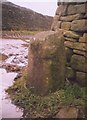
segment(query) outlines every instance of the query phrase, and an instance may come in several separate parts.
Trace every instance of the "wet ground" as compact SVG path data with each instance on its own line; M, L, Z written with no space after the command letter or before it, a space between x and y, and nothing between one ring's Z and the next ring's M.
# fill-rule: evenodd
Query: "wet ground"
M5 89L6 89L13 84L14 80L18 73L16 72L9 72L5 69L1 67L4 65L5 66L9 64L11 67L11 65L15 65L21 67L22 69L25 65L26 67L28 63L28 47L27 47L29 44L29 40L24 41L20 40L9 39L5 39L1 40L0 38L0 54L8 56L6 59L2 60L0 60L0 117L5 118L21 118L23 113L22 114L22 110L21 110L14 105L7 94L6 95Z

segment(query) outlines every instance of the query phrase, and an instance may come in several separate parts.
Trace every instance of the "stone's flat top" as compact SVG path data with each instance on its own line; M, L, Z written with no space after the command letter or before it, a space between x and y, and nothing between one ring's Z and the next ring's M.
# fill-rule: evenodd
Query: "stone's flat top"
M47 36L58 33L58 34L62 34L64 32L62 30L54 31L50 31L52 30L48 31L45 31L37 33L32 39L31 41L39 40L44 41Z
M56 32L52 31L44 31L39 33L38 33L33 37L36 39L42 39L51 34L54 34Z

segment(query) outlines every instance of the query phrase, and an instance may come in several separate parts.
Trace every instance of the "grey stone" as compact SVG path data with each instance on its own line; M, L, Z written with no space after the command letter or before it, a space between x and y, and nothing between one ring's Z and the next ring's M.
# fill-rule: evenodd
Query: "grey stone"
M66 78L69 80L74 80L75 82L76 76L75 72L71 67L67 67L66 70Z
M71 22L62 22L61 24L61 28L65 30L70 30L71 26Z
M57 7L56 14L57 15L62 16L60 15L65 16L66 15L67 5L62 5L61 3L61 5Z
M73 14L75 15L70 15L62 17L61 15L60 19L61 21L70 22L74 20L78 20L84 18L84 15L82 14Z
M66 59L67 62L70 62L72 54L73 54L73 50L69 48L66 47L65 49Z
M71 67L75 70L82 72L87 72L87 58L86 58L83 56L77 55L73 55L71 59Z
M87 12L86 8L87 4L79 4L77 5L69 5L68 9L67 10L67 14L70 15L81 13L86 13Z
M61 108L57 115L56 114L56 118L62 119L63 118L67 119L71 119L74 118L72 119L77 120L79 113L79 109L78 109L74 107L64 107L66 108Z
M87 73L81 72L76 72L76 81L82 86L83 86L87 87Z
M85 19L81 19L83 20L74 20L71 24L71 30L79 32L86 32L87 30L87 20Z
M79 50L73 50L74 53L80 55L87 57L87 52L86 52Z
M29 87L32 88L33 88L34 93L41 95L47 94L56 90L59 89L64 86L65 78L65 61L66 63L65 55L64 38L60 36L62 35L59 33L49 33L51 34L47 35L46 36L44 39L41 33L42 38L36 40L32 42L31 41L29 52L30 59L29 60L29 71L28 69L29 77ZM44 34L46 34L45 32Z
M77 39L65 37L66 42L67 41L76 42L79 40Z
M69 41L65 41L64 43L66 47L67 47L78 50L82 51L87 52L87 45L85 43L73 42Z
M79 42L86 43L87 43L87 33L84 33L83 37L80 37L80 38Z
M64 36L70 38L79 39L80 35L72 31L65 31L64 34Z
M59 18L58 14L57 16L56 14L53 19L53 22L51 26L51 30L56 30L56 26L58 22Z

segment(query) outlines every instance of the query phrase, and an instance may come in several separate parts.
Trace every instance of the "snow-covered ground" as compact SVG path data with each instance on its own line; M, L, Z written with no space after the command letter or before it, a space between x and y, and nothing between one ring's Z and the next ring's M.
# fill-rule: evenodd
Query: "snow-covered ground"
M24 44L28 44L28 42L27 41L29 40L26 41L19 40L9 39L8 40L5 39L1 40L0 41L0 53L2 54L4 54L10 57L6 60L4 61L7 63L14 64L20 66L26 66L27 65L28 57L27 58L28 54L28 47L25 47Z
M2 40L0 40L0 54L4 54L8 56L8 58L4 61L1 62L0 60L0 64L10 64L15 65L22 66L22 67L27 65L28 63L28 47L22 46L25 44L29 44L29 40L25 41L19 40L7 39L9 40L4 39ZM6 73L8 72L5 69L1 68L0 69L0 117L3 118L21 118L23 113L22 114L22 110L18 109L15 105L12 104L10 99L9 99L7 94L5 93L5 89L6 89L13 84L14 80L14 79L17 75L17 73L13 72Z

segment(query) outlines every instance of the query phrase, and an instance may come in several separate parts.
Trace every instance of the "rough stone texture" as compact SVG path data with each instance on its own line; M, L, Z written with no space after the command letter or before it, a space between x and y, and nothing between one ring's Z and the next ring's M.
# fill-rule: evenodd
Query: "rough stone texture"
M70 15L76 14L79 13L86 13L87 12L86 9L87 4L81 4L77 5L69 5L68 9L67 10L67 14Z
M59 29L60 27L61 29L61 23L63 22L60 21L56 22L55 20L51 27L52 30L55 31Z
M69 80L74 80L75 82L76 77L76 73L75 72L71 67L67 67L66 70L66 78Z
M87 72L87 62L86 64L87 59L87 58L86 58L83 56L77 55L73 55L71 59L71 67L75 70L83 72Z
M86 47L85 43L73 42L69 41L65 41L65 43L64 43L66 47L67 47L78 50L82 51L87 52L87 45Z
M61 29L70 30L71 26L71 22L62 22L61 25Z
M56 15L61 15L65 16L66 15L66 11L67 5L63 5L65 6L61 5L57 8L56 13Z
M40 40L36 39L35 41L31 42L30 47L29 58L29 86L34 89L33 90L35 93L43 95L52 91L56 91L54 90L59 89L62 87L63 87L65 79L65 56L64 49L65 51L64 42L64 38L59 36L60 33L55 33L51 32L48 36L48 33L44 39L41 33L42 38L38 39ZM45 31L44 34L46 34Z
M81 20L74 20L71 24L71 30L76 31L83 32L87 31L87 20L85 19Z
M60 16L55 15L54 19L53 17L53 22L51 26L51 28L53 31L56 30L56 24L58 23L59 17Z
M73 54L73 50L66 47L65 49L66 61L69 62L70 62L72 54Z
M72 107L67 107L60 109L60 110L56 116L56 118L59 118L59 120L63 118L68 119L72 119L77 120L79 113L79 109Z
M87 59L87 52L86 52L79 50L73 50L74 53L80 55L85 56Z
M87 8L87 3L80 3L74 2L76 3L60 3L58 8L57 8L55 16L53 20L53 23L51 27L51 30L56 31L56 32L49 31L38 34L35 36L30 45L29 52L29 83L28 83L32 90L36 93L43 95L50 92L51 90L52 92L55 91L57 89L59 89L64 86L65 78L71 81L77 82L84 85L84 83L82 79L84 79L84 74L87 74L87 44L86 40L87 32L87 11L86 6ZM73 116L77 117L78 110L73 108L74 109L69 108L69 110L66 109L62 110L58 113L58 117L61 116L64 118L66 117L70 118ZM74 110L74 114L72 116L72 114ZM61 36L62 34L62 38Z
M61 21L70 22L72 22L74 20L78 20L84 17L84 15L82 14L73 14L75 15L70 15L63 17L60 18Z
M64 36L70 38L79 39L80 35L79 37L79 34L74 33L76 32L70 31L65 31L64 34Z
M63 33L65 40L64 44L66 48L65 47L66 61L66 67L69 67L70 71L68 70L69 73L67 74L70 74L65 77L71 81L72 79L73 78L71 73L79 73L77 72L82 71L84 75L87 70L87 2L80 2L82 3L74 2L70 2L68 3L63 1L63 2L60 1L62 0L58 1L58 7L56 12L56 16L58 16L59 20L60 21L56 22L55 23L55 31L58 31L59 30L57 26L58 22L60 22L61 20L61 25L59 26L60 28L63 32ZM77 83L76 77L79 76L78 75L73 79L75 83L76 81ZM80 78L78 77L78 81L80 80L81 81L82 74L81 76L80 74ZM81 84L81 82L78 82L79 83ZM71 77L68 76L71 75ZM72 71L74 72L71 72Z
M82 86L86 86L87 88L87 73L81 72L77 72L76 75L76 81Z
M84 33L83 37L80 37L80 38L79 42L86 43L87 43L87 33Z
M77 39L65 37L66 42L67 41L76 42L79 40Z

